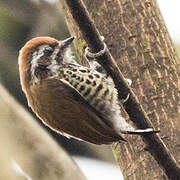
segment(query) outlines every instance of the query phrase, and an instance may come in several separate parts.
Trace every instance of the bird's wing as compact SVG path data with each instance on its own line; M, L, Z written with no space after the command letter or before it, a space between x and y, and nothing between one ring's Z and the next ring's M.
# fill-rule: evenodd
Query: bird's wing
M62 134L73 136L73 137L97 144L108 144L117 141L121 140L125 141L121 136L114 131L114 129L109 127L105 122L106 121L100 113L88 103L74 87L72 87L70 83L57 77L52 77L45 80L38 86L43 86L38 88L38 93L36 93L38 100L39 106L35 111L38 116L44 121L44 123ZM46 103L44 103L44 99L46 99Z

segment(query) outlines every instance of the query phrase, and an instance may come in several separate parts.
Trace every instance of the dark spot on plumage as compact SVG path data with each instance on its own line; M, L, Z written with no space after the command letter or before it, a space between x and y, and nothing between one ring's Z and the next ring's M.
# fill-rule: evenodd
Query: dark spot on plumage
M100 90L102 90L103 87L102 84L99 84L99 85L96 90L97 94Z
M94 78L93 75L88 75L89 78L92 79Z
M81 85L80 89L79 90L80 92L84 90L85 88L85 86Z
M72 74L71 76L72 78L76 78L76 74Z
M87 79L86 82L86 84L89 84L87 85L91 84L91 81Z
M109 92L109 89L106 89L103 94L102 98L107 96Z
M73 72L77 72L77 69L73 68L72 70Z
M68 75L65 74L62 74L64 78Z
M67 73L71 75L72 73L72 71L67 71Z
M80 82L83 82L84 80L83 76L82 78L81 76Z
M85 69L81 69L80 72L84 73L87 72Z
M95 86L96 86L96 81L93 81L92 85Z
M90 96L88 100L90 101L88 102L90 102L96 97L98 93L98 92L104 87L100 84L96 89L93 95ZM95 81L94 80L94 82L95 82Z
M83 95L85 96L85 97L89 95L91 91L91 88L88 88Z
M80 80L80 76L76 76L76 80Z
M77 88L78 84L77 82L75 85L74 83L74 88Z
M69 82L69 78L66 77L65 80Z
M96 74L93 74L98 78L100 78L100 75Z

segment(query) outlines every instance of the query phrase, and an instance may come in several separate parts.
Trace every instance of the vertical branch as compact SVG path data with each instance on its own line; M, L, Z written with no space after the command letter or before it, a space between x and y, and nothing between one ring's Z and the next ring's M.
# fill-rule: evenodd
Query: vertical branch
M99 28L107 41L110 45L115 46L115 56L120 55L120 60L116 59L119 65L120 63L125 70L131 72L130 77L135 76L129 67L130 66L124 67L127 63L132 64L135 62L128 62L132 59L140 59L136 65L140 69L144 59L158 55L151 47L153 44L149 43L156 40L152 34L148 35L153 39L147 39L145 30L149 25L149 23L153 24L154 19L151 18L152 22L147 22L150 18L148 13L153 11L153 15L157 18L154 26L149 28L160 28L165 29L159 14L158 9L155 5L143 0L130 1L122 2L118 0L114 1L103 1L99 2L86 0L86 5L94 18L94 22L99 22ZM145 128L151 126L149 118L142 107L137 98L131 89L126 83L123 76L108 50L105 54L97 59L99 63L103 66L114 81L119 94L120 98L125 98L129 92L130 94L130 99L123 105L130 118L139 128ZM92 21L82 1L78 0L66 0L66 12L67 16L74 19L74 21L71 20L71 26L81 31L82 36L86 41L89 46L95 53L103 48L103 44L100 39L99 34ZM155 176L155 170L159 177L162 167L168 179L180 179L180 169L177 163L177 161L162 140L157 134L142 137L144 141L148 146L148 150L155 159L156 161L152 160L152 157L148 156L151 160L151 167L154 167L154 174ZM167 31L162 31L159 29L160 33L164 33L165 37L158 36L160 41L156 42L162 44L157 48L161 48L164 42L168 41L169 49L173 49L168 40ZM176 58L171 56L163 56L162 51L166 49L161 49L162 56L159 58ZM157 77L156 73L153 75L154 69L149 69L152 75ZM119 31L119 38L117 33L112 34L111 32ZM160 165L158 173L156 167L158 167L156 163ZM122 55L117 54L119 49L122 53ZM131 164L135 163L130 156ZM139 177L142 177L142 172L139 173ZM155 62L152 58L150 64ZM128 163L123 167L127 169ZM149 67L148 63L144 68ZM132 18L137 18L132 22ZM112 28L114 22L116 26ZM156 65L151 65L154 67L159 67ZM159 22L161 26L157 26ZM167 48L165 44L163 48ZM143 80L147 83L146 79ZM124 59L124 64L122 63ZM102 25L106 24L106 26Z

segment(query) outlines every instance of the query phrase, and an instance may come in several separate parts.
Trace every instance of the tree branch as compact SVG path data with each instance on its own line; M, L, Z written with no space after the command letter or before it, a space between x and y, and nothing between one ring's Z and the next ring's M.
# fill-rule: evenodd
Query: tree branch
M130 97L124 105L124 107L130 118L138 128L142 128L153 127L147 115L140 104L137 98L130 87L127 84L124 79L123 75L120 71L115 61L108 50L103 56L97 58L98 62L102 65L107 72L113 79L115 84L118 91L119 97L121 99L126 97L128 93L130 93ZM88 45L92 50L93 52L97 52L103 49L103 43L100 38L100 34L94 25L82 1L78 0L66 0L66 3L71 13L81 32L83 37L86 41ZM147 135L142 137L144 142L149 146L149 151L156 160L157 162L164 170L169 179L180 179L180 169L177 164L176 160L174 158L169 152L169 151L157 133L152 135Z

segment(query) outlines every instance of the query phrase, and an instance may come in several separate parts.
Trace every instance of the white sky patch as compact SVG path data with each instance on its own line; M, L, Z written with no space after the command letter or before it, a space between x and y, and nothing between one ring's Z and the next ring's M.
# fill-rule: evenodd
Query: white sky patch
M12 166L15 172L20 175L23 176L28 180L32 180L30 176L24 172L20 166L15 162L17 161L12 160Z
M180 44L180 25L179 21L180 15L180 0L167 1L165 0L157 0L158 3L162 14L167 27L169 32L172 39L175 43Z
M115 165L98 160L94 159L87 158L81 157L76 157L78 156L74 157L73 158L78 165L80 169L87 178L89 180L123 180L123 178L122 174L118 165Z

